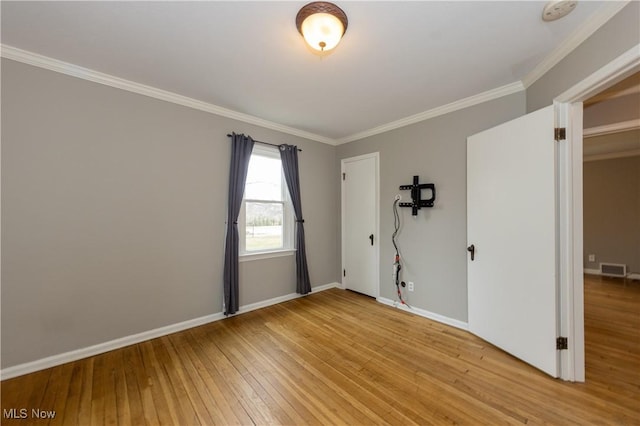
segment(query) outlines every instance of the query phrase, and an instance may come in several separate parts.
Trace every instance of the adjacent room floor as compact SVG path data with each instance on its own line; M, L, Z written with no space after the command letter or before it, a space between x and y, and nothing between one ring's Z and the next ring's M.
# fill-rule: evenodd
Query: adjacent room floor
M3 424L13 424L6 416L10 409L26 409L27 419L14 420L16 424L182 424L456 424L639 424L640 412L640 283L586 276L585 281L586 384L572 384L553 379L466 332L379 304L370 298L347 291L333 289L115 351L2 382ZM33 410L56 413L53 419L36 419Z

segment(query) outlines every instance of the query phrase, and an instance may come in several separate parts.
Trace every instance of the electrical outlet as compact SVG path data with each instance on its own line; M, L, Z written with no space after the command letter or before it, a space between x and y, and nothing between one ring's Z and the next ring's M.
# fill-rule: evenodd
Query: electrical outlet
M595 262L595 254L589 254L588 257L588 261L591 262Z
M396 194L395 199L397 201L401 201L402 197L400 194Z
M413 292L414 290L414 282L408 282L408 283L407 287L409 292Z

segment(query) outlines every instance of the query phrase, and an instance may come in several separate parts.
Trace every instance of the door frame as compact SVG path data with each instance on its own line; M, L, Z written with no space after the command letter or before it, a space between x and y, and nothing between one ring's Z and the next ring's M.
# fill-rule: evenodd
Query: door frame
M558 144L559 243L559 266L560 276L559 296L561 333L568 338L568 351L560 351L560 377L565 380L583 382L585 377L584 320L583 205L583 101L632 74L640 69L640 44L628 50L555 98L556 126L566 128L566 142Z
M375 208L374 216L375 226L375 233L378 243L375 248L375 266L376 272L374 275L375 279L374 288L375 298L377 299L380 294L380 246L379 242L380 230L380 167L379 152L373 152L367 154L341 159L341 172L340 176L341 188L341 269L345 270L345 214L345 192L342 177L345 172L345 167L347 163L373 158L375 162L375 198L374 202ZM346 289L343 274L340 279L341 288Z

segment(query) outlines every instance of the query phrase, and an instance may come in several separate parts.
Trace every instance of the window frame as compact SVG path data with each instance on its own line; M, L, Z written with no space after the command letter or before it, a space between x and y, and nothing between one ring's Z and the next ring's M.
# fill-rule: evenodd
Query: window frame
M295 218L289 192L284 175L283 169L281 165L280 170L282 195L281 201L253 199L247 199L244 194L238 219L239 245L239 261L255 260L276 257L291 255L295 252L293 235L294 229ZM246 202L282 204L283 208L282 241L282 247L273 249L253 250L248 251L246 248ZM281 162L279 150L277 147L264 146L255 144L253 148L251 156L258 156L276 159Z

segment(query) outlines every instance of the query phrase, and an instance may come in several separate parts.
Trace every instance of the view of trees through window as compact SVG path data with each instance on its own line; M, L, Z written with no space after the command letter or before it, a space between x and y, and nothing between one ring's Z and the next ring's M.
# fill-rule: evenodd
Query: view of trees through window
M269 203L247 202L246 207L246 251L255 251L283 248L283 234L282 230L283 218L283 204Z
M281 164L280 158L253 154L250 161L245 188L245 248L246 252L282 249L284 245L283 225L285 220L284 215L284 200Z

